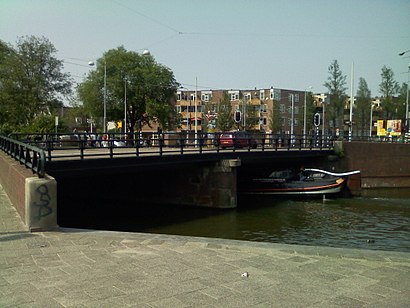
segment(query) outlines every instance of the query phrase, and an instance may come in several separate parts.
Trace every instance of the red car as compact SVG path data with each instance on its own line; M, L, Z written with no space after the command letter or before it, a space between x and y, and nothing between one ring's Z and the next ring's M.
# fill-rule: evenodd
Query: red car
M241 148L247 147L256 148L257 146L257 141L251 137L252 136L248 133L243 131L237 131L233 132L225 132L220 134L219 140L219 144L222 149L224 149L228 147Z

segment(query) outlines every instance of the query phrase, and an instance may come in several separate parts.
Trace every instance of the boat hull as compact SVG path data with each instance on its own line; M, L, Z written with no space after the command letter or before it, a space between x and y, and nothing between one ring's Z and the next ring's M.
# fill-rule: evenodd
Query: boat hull
M256 182L254 187L250 187L239 192L240 194L251 195L279 195L287 196L291 195L295 196L312 195L322 195L337 194L341 192L345 184L346 180L342 178L333 179L307 182L301 181L294 181L286 183L281 183L269 182L261 180Z

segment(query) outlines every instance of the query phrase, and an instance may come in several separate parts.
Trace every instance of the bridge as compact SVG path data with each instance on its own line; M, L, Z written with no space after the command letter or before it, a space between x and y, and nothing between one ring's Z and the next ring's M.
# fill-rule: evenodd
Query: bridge
M8 137L0 137L0 148L7 154L0 157L0 181L29 229L45 229L63 225L81 215L92 217L98 209L108 215L114 211L121 211L121 205L125 198L132 198L136 204L144 202L171 203L220 208L233 208L237 206L237 184L250 177L266 175L272 169L304 165L308 167L320 167L336 170L363 169L354 165L355 159L338 159L345 154L337 156L334 141L328 138L279 135L256 135L252 136L257 142L257 147L253 148L250 143L242 147L222 147L217 136L198 135L193 136L177 133L157 134L155 139L148 142L138 134L131 135L109 134L102 136L83 134L14 134ZM404 152L410 149L407 144L400 144L405 147ZM377 144L367 142L368 146ZM410 175L410 170L403 173Z

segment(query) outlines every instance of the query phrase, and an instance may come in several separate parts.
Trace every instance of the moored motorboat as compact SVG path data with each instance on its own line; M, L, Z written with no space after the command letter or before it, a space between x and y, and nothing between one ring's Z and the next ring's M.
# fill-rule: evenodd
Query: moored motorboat
M255 178L245 186L240 189L240 194L273 195L281 195L285 196L292 195L296 196L307 195L330 195L340 193L345 186L348 176L360 173L360 171L355 171L340 173L329 172L329 171L318 169L303 169L297 174L288 169L284 170L272 172L267 178Z

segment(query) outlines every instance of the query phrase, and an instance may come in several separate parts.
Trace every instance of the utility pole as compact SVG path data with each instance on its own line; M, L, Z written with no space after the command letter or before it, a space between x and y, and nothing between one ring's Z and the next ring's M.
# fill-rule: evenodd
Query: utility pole
M354 64L352 61L351 74L351 86L350 105L349 122L349 142L353 141L352 140L352 125L353 107L354 101L353 92L353 88L354 70Z

